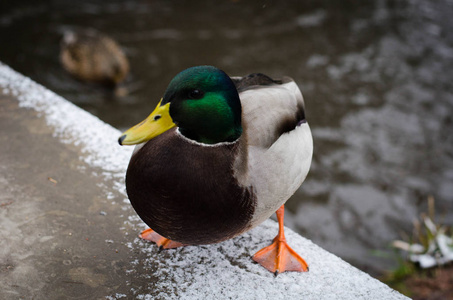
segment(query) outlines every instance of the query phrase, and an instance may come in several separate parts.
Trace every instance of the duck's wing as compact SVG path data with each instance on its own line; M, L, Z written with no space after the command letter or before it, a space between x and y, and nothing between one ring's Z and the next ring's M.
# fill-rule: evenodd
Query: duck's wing
M312 158L313 144L309 125L305 120L304 103L302 95L298 87L294 81L287 77L280 80L273 80L263 74L242 78L234 78L239 91L242 105L243 136L242 147L246 147L247 157L247 164L240 160L237 166L246 165L246 170L237 168L237 179L243 185L252 187L258 199L251 225L253 227L265 220L283 204L299 187L307 175Z
M296 83L290 77L285 77L280 80L275 80L263 74L256 73L243 77L234 77L232 78L239 92L242 105L243 125L247 139L248 145L268 148L283 134L295 129L297 125L305 121L305 109L303 97Z

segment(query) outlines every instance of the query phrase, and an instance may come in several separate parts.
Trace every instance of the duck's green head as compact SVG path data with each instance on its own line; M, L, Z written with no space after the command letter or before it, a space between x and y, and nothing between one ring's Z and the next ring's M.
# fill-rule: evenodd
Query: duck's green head
M188 138L201 143L211 144L234 141L242 134L241 119L241 104L237 90L233 82L226 73L212 66L198 66L187 69L176 75L169 85L163 97L156 108L147 119L123 133L119 140L120 145L140 144L151 139L174 127L178 126L181 133Z

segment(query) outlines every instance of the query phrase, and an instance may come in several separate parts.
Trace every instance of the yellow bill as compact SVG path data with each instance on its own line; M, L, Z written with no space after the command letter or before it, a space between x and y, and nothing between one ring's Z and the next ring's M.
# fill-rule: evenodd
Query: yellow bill
M124 132L118 140L120 145L130 145L139 144L147 141L155 137L176 126L171 117L169 111L170 103L166 103L165 105L161 106L162 99L161 99L154 111L143 121L131 128Z

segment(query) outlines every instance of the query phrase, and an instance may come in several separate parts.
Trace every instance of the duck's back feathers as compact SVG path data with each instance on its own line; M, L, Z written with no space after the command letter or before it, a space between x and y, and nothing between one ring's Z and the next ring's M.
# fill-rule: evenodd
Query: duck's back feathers
M283 134L295 129L297 125L305 120L304 101L301 93L295 82L290 77L285 77L280 80L275 80L261 73L256 73L243 77L232 77L240 95L243 113L243 123L246 127L248 144L254 146L269 147Z
M264 74L260 73L253 73L243 77L231 77L231 78L237 89L239 93L240 93L248 89L253 88L257 86L264 86L276 84L280 84L283 82L280 80L276 80Z

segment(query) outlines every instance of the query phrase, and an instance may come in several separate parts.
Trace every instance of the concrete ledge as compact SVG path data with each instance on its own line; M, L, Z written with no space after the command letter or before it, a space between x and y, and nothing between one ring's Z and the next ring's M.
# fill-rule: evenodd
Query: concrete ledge
M278 228L274 221L269 220L257 228L239 237L216 245L192 246L161 252L156 247L137 238L138 232L145 227L130 206L124 191L124 175L132 149L117 145L118 131L46 89L0 63L0 207L0 299L62 299L67 298L90 299L339 299L408 299L397 292L288 229L287 238L291 246L306 259L310 266L309 273L285 273L276 277L252 261L251 255L271 242Z

